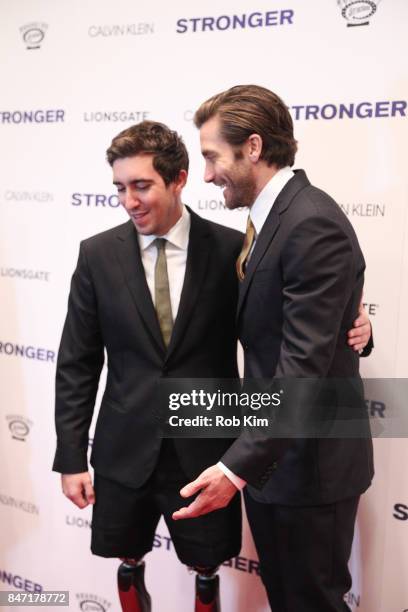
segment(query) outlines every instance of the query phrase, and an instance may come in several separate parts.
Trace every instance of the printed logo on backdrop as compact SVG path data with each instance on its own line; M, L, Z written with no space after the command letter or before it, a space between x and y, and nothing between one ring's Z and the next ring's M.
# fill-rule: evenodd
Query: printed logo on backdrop
M20 202L35 202L33 203L54 202L54 197L52 193L44 191L20 191L8 189L4 193L4 197L3 195L5 201Z
M23 269L8 267L0 267L0 277L16 279L31 280L35 280L49 282L49 278L50 272L46 271L27 269L23 268Z
M228 15L224 14L216 16L210 16L178 19L176 23L176 33L182 34L187 33L207 32L231 30L236 30L260 28L266 28L276 26L294 25L294 10L290 9L283 10L263 11L257 11L249 13L244 13Z
M148 119L149 111L139 111L141 110L133 111L118 110L114 111L85 111L82 119L86 122L121 122L138 123L147 119Z
M372 418L385 419L386 415L386 405L383 401L376 399L369 399L365 398L365 404L369 417Z
M0 111L0 124L8 124L35 123L39 124L46 123L57 123L65 121L65 110L61 109L38 109L34 110L22 110Z
M8 572L0 568L0 580L3 584L8 585L15 588L19 590L24 590L25 592L29 592L40 593L44 590L43 586L19 575L13 574L12 572Z
M21 500L17 499L12 496L0 493L0 503L4 505L4 506L8 506L25 512L31 514L39 515L39 508L34 504L25 500Z
M0 341L0 356L10 356L21 357L33 360L44 361L54 363L55 359L55 351L40 347L36 347L31 345L24 345L6 341L7 342Z
M356 594L351 591L344 595L344 601L350 606L356 607L360 607L361 597L359 594Z
M20 27L20 31L27 50L32 50L41 48L41 43L43 42L48 25L44 23L33 22Z
M6 415L6 420L8 423L8 427L12 438L16 440L25 442L33 424L32 421L21 415Z
M399 503L395 503L394 508L393 517L398 520L403 521L408 521L408 506L407 504Z
M116 208L120 207L120 203L117 194L111 194L109 195L105 194L83 193L73 193L71 197L71 205L77 207L85 207L92 208L96 207L103 208Z
M224 562L223 566L247 573L251 574L260 575L259 562L256 560L240 556L238 556ZM157 549L162 548L168 552L173 551L173 544L170 536L166 536L161 534L155 533L153 544L153 549Z
M224 201L223 200L213 199L199 199L197 202L197 210L208 210L212 211L221 210L227 210L227 208Z
M221 210L223 211L228 209L225 204L224 200L220 199L212 198L203 198L198 200L195 209L198 210L203 210L216 211ZM244 207L238 207L228 212L233 212L240 211L244 210Z
M293 119L297 121L304 120L325 120L362 119L398 118L407 116L407 110L408 102L405 100L388 100L373 102L368 101L354 102L314 104L296 104L288 107ZM195 110L188 109L183 112L183 119L188 122L192 123Z
M386 210L386 205L377 203L339 203L340 207L347 216L352 217L384 217Z
M88 593L77 593L76 596L81 612L105 612L111 607L111 603L105 599L97 595Z
M407 113L407 100L388 100L374 102L366 101L356 102L332 103L327 103L320 105L315 104L303 105L293 105L288 107L294 120L327 120L350 119L369 119L406 117Z
M369 25L370 18L374 15L381 0L337 0L337 3L340 8L342 17L347 21L347 27Z
M65 522L67 526L73 527L89 529L92 527L92 523L90 519L84 518L80 516L70 515L66 515L65 518Z
M100 37L104 38L111 37L136 36L154 34L154 23L150 22L134 22L136 23L124 24L116 24L94 25L89 26L88 31L88 35L92 38Z
M363 305L370 317L371 316L376 316L379 308L381 306L377 303L373 303L363 302Z

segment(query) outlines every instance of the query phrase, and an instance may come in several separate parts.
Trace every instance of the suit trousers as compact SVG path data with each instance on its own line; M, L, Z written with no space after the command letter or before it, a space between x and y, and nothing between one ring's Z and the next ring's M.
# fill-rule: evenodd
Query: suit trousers
M245 491L245 502L248 518L259 557L261 576L268 595L269 602L273 612L345 612L350 610L344 600L344 596L351 588L351 577L348 568L348 561L350 556L359 496L329 504L314 506L289 506L259 502L254 500L249 493Z

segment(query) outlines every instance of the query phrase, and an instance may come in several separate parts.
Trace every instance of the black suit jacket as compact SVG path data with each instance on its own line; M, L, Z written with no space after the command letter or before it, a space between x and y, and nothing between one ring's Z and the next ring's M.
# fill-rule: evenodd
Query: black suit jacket
M363 287L365 263L353 228L340 208L327 194L311 185L301 169L284 187L274 204L257 240L240 288L237 317L240 337L245 353L245 379L278 378L354 378L359 387L359 357L346 343L347 333L357 315ZM368 437L364 439L275 439L269 436L254 437L245 432L229 449L221 460L232 470L250 483L249 491L257 500L275 503L300 505L329 503L361 493L368 487L373 476L372 445L367 426ZM332 408L344 404L345 398L337 390L330 399ZM304 405L320 399L304 396ZM364 407L360 400L360 418L365 418Z
M190 211L191 223L185 278L178 311L169 348L165 348L141 260L136 231L131 221L88 239L82 242L77 266L72 279L68 308L58 356L56 382L56 413L57 447L53 469L63 473L77 473L87 470L88 431L92 418L100 373L106 352L108 369L106 386L96 426L91 461L97 473L133 487L142 486L156 465L161 444L161 411L158 398L158 383L162 377L183 378L237 378L236 351L237 339L235 317L238 289L234 264L242 244L242 233L205 220ZM176 439L175 443L179 459L187 477L194 478L205 468L219 460L231 441L222 439Z

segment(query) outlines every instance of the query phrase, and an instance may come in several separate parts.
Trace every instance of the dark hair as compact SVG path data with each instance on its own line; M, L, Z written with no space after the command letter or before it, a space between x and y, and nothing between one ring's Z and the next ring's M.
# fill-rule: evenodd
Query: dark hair
M188 171L189 163L188 153L181 137L162 123L150 121L143 121L124 130L114 137L106 153L107 160L111 166L118 159L139 155L153 155L153 167L160 175L167 186L177 179L181 170Z
M293 122L288 109L282 100L273 92L263 87L255 85L243 85L233 87L210 98L201 105L194 115L194 123L198 129L212 117L219 116L221 124L221 136L232 146L237 147L243 144L251 134L257 133L262 139L263 146L260 158L266 161L268 165L275 164L280 168L288 165L292 167L297 149L297 142L294 138L293 131Z

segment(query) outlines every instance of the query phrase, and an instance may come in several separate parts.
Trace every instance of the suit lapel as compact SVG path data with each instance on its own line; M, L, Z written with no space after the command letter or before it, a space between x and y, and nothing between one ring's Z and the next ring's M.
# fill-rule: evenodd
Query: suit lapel
M165 353L165 348L155 309L147 283L143 266L136 232L130 220L118 234L116 244L116 248L119 260L125 277L126 283L131 294L136 307L153 342L157 349L163 354Z
M194 310L204 279L208 264L211 247L211 237L207 223L196 214L189 209L191 217L191 223L188 247L185 276L177 315L174 325L173 331L166 358L168 359L178 346L184 335L186 328Z
M254 273L279 227L280 223L280 215L285 212L298 192L305 187L310 184L303 170L295 170L295 174L286 184L277 197L275 202L270 211L266 220L256 241L255 246L247 266L244 280L240 284L237 311L237 318L238 318L253 277Z

